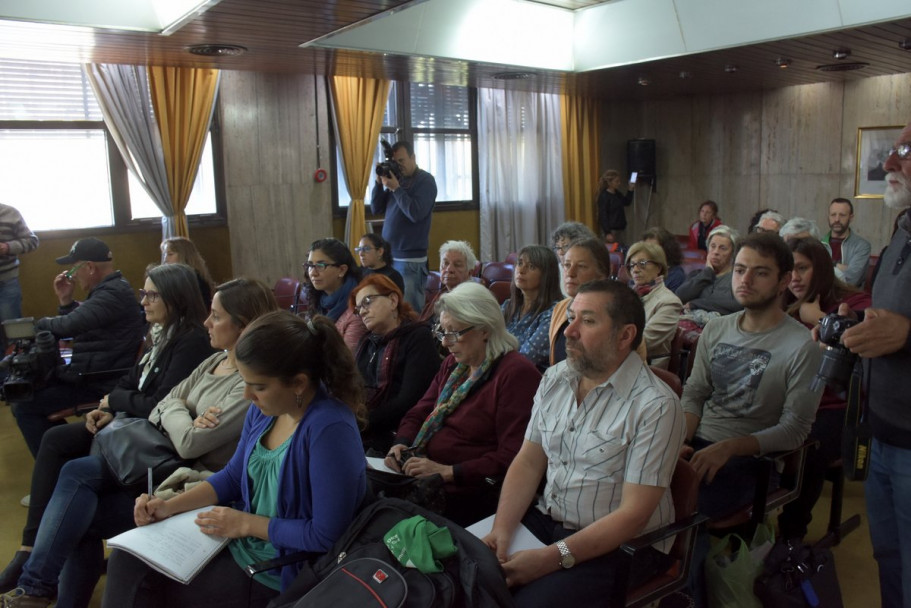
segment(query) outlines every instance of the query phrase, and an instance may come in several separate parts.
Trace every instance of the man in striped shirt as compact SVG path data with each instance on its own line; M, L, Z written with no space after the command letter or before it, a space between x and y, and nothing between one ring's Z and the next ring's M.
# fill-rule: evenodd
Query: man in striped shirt
M21 317L22 313L21 308L22 295L19 280L19 255L35 250L38 246L38 238L28 227L17 209L11 206L0 203L0 322ZM0 329L0 347L5 352L7 344L5 334Z
M635 351L641 340L645 314L639 297L625 285L611 281L592 281L582 286L569 308L566 335L567 359L547 370L537 392L524 444L507 472L493 528L484 541L497 553L519 606L602 605L613 589L618 546L640 534L674 521L669 485L685 433L685 421L678 397L647 368ZM654 547L634 571L642 580L663 568L669 544ZM546 546L510 554L509 546L520 521ZM541 479L547 481L541 498L533 504Z

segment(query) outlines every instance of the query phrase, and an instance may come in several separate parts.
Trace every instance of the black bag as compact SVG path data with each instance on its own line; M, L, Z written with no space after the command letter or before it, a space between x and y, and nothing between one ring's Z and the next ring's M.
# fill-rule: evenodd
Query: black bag
M830 543L829 537L825 537L813 547L806 544L793 544L781 541L775 544L766 559L763 571L754 583L754 592L765 608L804 608L808 607L831 608L842 608L843 605L835 567L834 557L828 547Z
M438 474L418 478L367 468L367 474L368 482L370 489L377 498L395 498L405 500L438 514L443 514L446 507L446 498L443 477Z
M365 507L330 551L312 563L305 564L291 585L279 596L269 603L269 608L336 608L380 605L348 599L354 585L365 588L357 579L370 579L370 589L385 588L379 596L386 605L407 608L511 608L515 606L495 554L475 536L444 518L407 501L396 499L381 499ZM424 574L416 569L402 566L386 547L383 537L396 523L419 514L434 524L448 529L458 550L457 554L441 561L445 570L439 573ZM373 578L380 569L384 580L394 582L388 587ZM399 595L397 582L400 576L405 584L405 597Z
M132 487L146 482L148 468L153 469L153 482L158 483L187 462L178 455L170 439L146 418L124 417L118 414L113 420L95 434L90 453L99 456L104 460L112 474L123 487Z

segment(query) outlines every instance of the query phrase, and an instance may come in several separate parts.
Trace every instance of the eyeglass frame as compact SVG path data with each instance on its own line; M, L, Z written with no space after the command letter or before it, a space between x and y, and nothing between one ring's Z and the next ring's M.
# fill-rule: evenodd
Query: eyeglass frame
M369 309L377 297L384 297L388 298L392 293L378 293L376 294L369 294L364 297L359 304L356 303L353 308L354 314L360 318L364 312L364 308Z
M323 272L330 267L340 267L344 264L329 262L318 262L314 263L306 262L301 265L308 273L315 269L319 271L319 272Z
M645 270L649 264L654 264L660 266L658 262L651 260L641 260L637 261L628 261L625 265L628 272L632 271L633 266L638 266L640 269Z
M161 297L161 292L153 290L138 289L138 292L140 296L140 301L147 298L149 302L155 304Z
M443 344L449 343L453 344L459 342L464 335L477 328L477 326L473 326L460 330L448 332L443 332L439 324L432 329L433 336Z
M911 160L911 142L903 142L889 149L889 150L885 158L890 158L893 154L897 156L899 160L905 161L906 160Z
M367 253L371 251L374 251L380 249L377 247L364 246L354 247L354 252L357 253Z

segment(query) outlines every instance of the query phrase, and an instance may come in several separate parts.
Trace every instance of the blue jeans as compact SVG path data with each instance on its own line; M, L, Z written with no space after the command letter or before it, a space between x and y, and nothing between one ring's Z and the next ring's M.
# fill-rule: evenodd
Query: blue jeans
M51 428L64 424L64 422L52 422L47 419L48 415L59 410L85 403L97 401L106 393L93 385L76 385L52 381L49 385L35 391L32 399L28 401L20 401L13 403L12 411L20 430L33 457L37 457L43 435Z
M123 492L100 457L88 456L68 462L62 469L56 488L42 518L33 551L25 565L19 584L27 594L42 597L53 597L59 594L57 606L61 608L87 606L102 570L103 550L101 539L133 527L132 496Z
M911 515L908 510L911 500L911 450L885 444L873 439L869 476L865 484L866 506L873 549L879 570L882 607L911 608Z
M399 260L394 260L392 266L402 275L405 287L405 299L419 315L423 309L425 301L425 287L428 274L426 262L407 262Z
M7 320L19 318L22 316L21 306L22 298L22 293L18 277L4 281L0 281L0 322ZM8 344L4 332L0 328L0 348L4 353Z

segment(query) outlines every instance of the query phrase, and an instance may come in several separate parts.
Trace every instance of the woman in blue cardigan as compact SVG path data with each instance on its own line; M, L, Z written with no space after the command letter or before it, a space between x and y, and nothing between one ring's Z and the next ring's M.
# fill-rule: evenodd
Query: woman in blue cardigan
M196 521L201 533L231 538L228 548L215 557L188 586L162 575L129 554L116 550L111 554L103 607L209 605L224 608L235 606L263 606L297 575L298 565L283 566L280 576L270 572L259 575L251 585L240 569L251 563L298 551L326 552L348 527L366 492L365 462L357 422L363 419L363 388L354 360L331 320L319 315L308 322L285 311L264 315L247 328L235 349L238 370L246 383L246 395L252 402L237 450L225 468L191 490L167 501L140 495L133 512L137 525L146 525L184 511L198 510Z

